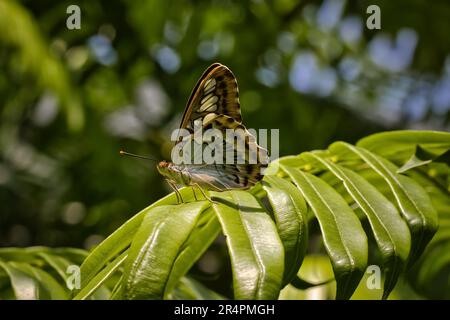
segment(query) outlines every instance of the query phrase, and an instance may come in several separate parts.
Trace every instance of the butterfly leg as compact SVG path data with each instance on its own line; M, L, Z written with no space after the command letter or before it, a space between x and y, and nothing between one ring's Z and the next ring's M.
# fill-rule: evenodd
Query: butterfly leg
M167 179L166 180L169 185L174 191L176 195L177 199L177 204L184 203L183 199L181 194L174 183L171 181Z
M198 188L202 194L205 199L212 203L218 203L214 201L207 195L206 194L201 186L196 183L192 186L194 187L194 186Z
M192 189L195 200L198 201L198 199L195 192L195 186L192 186Z

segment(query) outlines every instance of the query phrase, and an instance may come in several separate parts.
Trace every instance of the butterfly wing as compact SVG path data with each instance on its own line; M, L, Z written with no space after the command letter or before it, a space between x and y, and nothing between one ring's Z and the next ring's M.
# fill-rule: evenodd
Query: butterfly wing
M258 165L261 167L267 166L269 159L267 150L259 146L255 138L247 129L243 124L236 121L232 118L226 115L208 115L203 120L202 126L204 131L211 129L219 130L224 138L222 147L224 156L228 154L233 154L233 159L235 164L241 164ZM229 129L233 130L233 139L227 139L227 131ZM227 163L226 159L224 159L223 163Z
M188 166L192 181L204 188L215 191L223 191L233 189L247 189L257 183L262 177L262 176L258 168L254 165L244 164L246 165L228 165L208 164L206 165L194 165Z
M203 120L203 130L214 129L219 130L224 138L220 147L222 151L223 158L221 163L195 165L187 165L192 180L205 188L220 191L231 189L246 189L252 186L262 179L262 172L267 167L269 160L267 150L258 145L254 136L246 129L244 125L225 115L207 115ZM232 129L234 134L231 140L225 138L227 133L227 129ZM205 148L215 148L214 144L209 144L198 150L204 153ZM232 155L232 163L230 164L227 156ZM188 137L193 142L194 136L193 134Z
M189 130L191 134L180 139L176 143L180 147L189 142L194 143L194 128L196 124L200 123L204 132L210 128L218 129L225 137L227 129L232 129L239 134L239 139L245 142L243 148L238 148L235 142L227 142L224 138L222 147L223 155L233 154L233 163L228 163L225 158L222 163L204 164L186 164L186 168L191 177L191 181L211 190L222 191L230 189L246 189L252 186L262 178L262 170L268 165L268 158L267 151L259 146L254 138L242 123L237 82L232 72L224 65L216 63L208 68L197 83L192 92L184 112L180 128ZM203 153L205 147L196 149ZM251 157L251 151L257 156ZM191 154L193 158L200 155Z
M237 122L242 122L239 100L238 88L236 79L230 69L220 63L214 63L204 73L195 86L191 94L184 112L180 128L184 128L193 131L194 127L194 121L203 119L206 115L213 113L226 115L233 118Z

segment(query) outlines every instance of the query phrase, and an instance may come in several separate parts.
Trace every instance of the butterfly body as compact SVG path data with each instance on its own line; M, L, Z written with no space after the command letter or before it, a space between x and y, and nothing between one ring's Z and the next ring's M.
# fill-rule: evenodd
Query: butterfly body
M162 175L169 181L177 185L181 185L190 186L191 184L191 176L186 165L180 164L182 165L173 164L175 163L165 161L161 161L157 166L158 172Z
M207 69L197 83L192 92L184 112L180 128L188 132L185 137L178 137L174 147L182 147L187 143L194 142L198 127L204 131L213 129L225 136L231 130L236 133L237 138L242 141L242 148L236 147L237 142L224 139L218 147L224 156L221 161L197 164L193 161L181 163L162 161L157 165L157 169L166 179L169 184L181 198L175 186L180 185L198 187L204 195L203 190L223 191L233 189L248 189L262 179L262 170L268 165L268 158L267 151L259 146L254 138L242 123L239 100L239 93L236 79L232 72L224 65L215 63ZM205 148L203 144L199 152L204 152ZM229 154L229 158L225 159L225 154Z
M252 165L242 165L230 166L224 165L228 168L222 168L222 165L210 164L175 164L171 162L163 161L157 165L158 172L166 178L171 185L196 186L206 190L219 191L223 191L233 189L248 189L259 181L262 177L259 171L255 171Z

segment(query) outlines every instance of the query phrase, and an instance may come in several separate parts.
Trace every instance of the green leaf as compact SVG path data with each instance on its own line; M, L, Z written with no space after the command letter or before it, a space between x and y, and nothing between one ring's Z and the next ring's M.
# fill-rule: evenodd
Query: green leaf
M152 206L150 206L140 212L129 220L96 247L83 263L80 268L81 280L81 288L83 289L102 268L112 259L118 254L129 246L145 215L147 213L151 210Z
M403 173L414 168L416 168L431 163L435 155L432 154L426 151L419 146L416 146L416 150L414 154L397 170L397 173Z
M85 250L76 248L65 247L61 247L63 248L50 248L52 249L46 248L52 253L63 257L70 261L74 264L79 264L79 265L85 260L89 253Z
M16 299L21 300L35 300L39 299L39 282L34 278L29 275L16 267L10 263L6 263L0 260L0 266L8 275L10 279L11 283Z
M296 282L297 287L292 284L287 285L280 293L280 299L297 300L324 300L335 299L336 283L333 274L332 264L328 255L316 254L312 253L307 255L298 274L299 282ZM313 287L308 286L313 284Z
M415 152L402 167L397 170L397 173L404 173L409 170L423 166L432 162L443 162L449 164L450 158L450 151L448 150L442 154L436 155L425 150L419 146L416 146L416 150Z
M9 264L13 267L27 274L35 279L38 283L38 299L65 300L69 298L68 290L59 283L49 274L43 270L32 266L26 263L10 262ZM63 282L64 286L66 284Z
M404 130L398 131L384 132L371 135L362 139L357 142L356 146L361 147L379 155L385 157L398 164L402 163L414 154L416 146L419 145L431 153L438 155L450 149L450 133L446 132L430 131Z
M37 254L40 257L50 266L56 271L63 281L66 281L69 275L67 273L67 269L69 265L73 264L73 263L62 257L52 254L45 252L41 252Z
M141 224L143 219L149 211L156 207L164 205L176 204L176 195L172 193L141 211L130 219L98 245L85 260L81 266L81 289L107 264L107 263L130 245L137 231ZM185 200L189 200L193 198L190 188L179 189Z
M173 291L170 295L170 298L174 300L224 300L225 298L221 295L211 290L205 286L201 283L189 277L183 277L179 282Z
M19 248L8 248L2 249L0 254L3 260L8 260L2 266L7 269L9 273L12 277L8 276L11 280L11 285L15 291L18 299L43 299L64 300L70 298L70 292L66 285L67 276L66 271L67 266L73 264L78 264L86 255L86 251L72 248L51 248L37 246L39 247ZM23 283L30 285L30 289L33 285L35 289L25 290L19 289ZM76 261L70 261L65 257L69 257ZM34 290L32 295L28 294Z
M192 231L189 237L183 244L179 251L179 254L172 268L171 273L166 285L166 292L170 292L172 289L178 282L183 275L185 275L192 266L202 255L217 237L220 231L220 225L212 208L208 208L205 212L203 212ZM118 298L119 294L115 297Z
M360 222L355 214L340 195L335 190L322 180L315 176L290 167L282 166L282 168L290 177L300 190L313 211L319 222L325 246L332 263L337 283L337 288L336 299L349 299L356 288L364 272L367 265L367 259L368 249L366 236Z
M434 162L437 163L444 163L448 166L450 166L450 149L431 160Z
M133 239L124 268L123 287L123 297L126 299L162 299L169 293L172 288L167 288L168 284L174 282L171 278L171 274L173 267L176 263L184 243L187 241L191 233L194 229L201 214L209 203L205 201L174 205L158 206L148 211Z
M420 171L409 171L408 176L410 177L423 186L423 187L429 195L431 199L433 206L436 210L438 214L439 218L440 228L446 223L445 220L450 218L450 191L440 185L437 181L433 179L429 176Z
M275 176L265 176L263 183L263 187L266 192L274 213L275 220L279 235L284 247L285 255L285 267L282 286L290 282L296 275L302 263L307 248L308 238L308 224L306 203L301 194L293 184Z
M14 261L32 263L38 263L40 259L33 254L37 250L41 251L42 247L19 248L11 247L13 248L0 248L0 259L4 260L5 261Z
M97 274L92 278L90 282L85 285L82 289L73 299L76 300L84 300L88 298L98 290L112 274L118 270L118 269L124 262L127 257L127 252L123 252L122 254L117 257Z
M450 242L446 242L440 246L436 247L431 250L427 250L417 266L415 266L413 275L413 286L421 293L426 294L426 296L432 299L450 299L450 283L449 279L450 269Z
M437 215L429 197L426 192L419 184L409 177L397 174L397 167L389 161L378 156L368 151L363 148L355 147L349 144L341 142L336 142L330 148L330 152L338 154L342 148L349 150L356 154L389 185L390 190L395 197L398 206L409 227L411 234L411 248L407 266L410 266L418 259L436 231L438 226Z
M335 164L312 153L304 153L305 156L313 157L334 174L337 178L341 180L345 188L367 217L374 235L375 240L382 256L386 276L384 286L383 299L387 298L389 294L395 286L399 276L402 272L409 253L411 244L410 233L407 225L401 217L395 206L387 199L373 186L362 177L356 173L350 170Z
M425 295L427 298L442 299L450 299L450 282L448 276L450 273L450 258L449 254L450 232L450 197L447 189L442 188L430 177L419 171L411 171L407 173L423 186L431 198L433 205L436 209L439 215L439 229L428 246L418 262L408 276L415 289L421 294Z
M219 234L221 229L220 224L214 211L211 206L201 215L188 238L179 250L179 253L173 265L170 276L166 285L166 292L170 292L184 275L189 271L193 265L209 247Z
M332 282L333 280L334 282L334 278L316 283L312 283L301 278L297 276L295 276L292 280L290 284L297 289L302 290L306 290L317 286L321 286Z
M284 268L284 254L283 245L278 234L274 223L255 198L250 193L243 191L228 191L226 192L211 192L214 196L214 200L218 202L213 205L218 217L227 240L228 251L230 255L233 274L233 286L235 299L277 299L280 290Z

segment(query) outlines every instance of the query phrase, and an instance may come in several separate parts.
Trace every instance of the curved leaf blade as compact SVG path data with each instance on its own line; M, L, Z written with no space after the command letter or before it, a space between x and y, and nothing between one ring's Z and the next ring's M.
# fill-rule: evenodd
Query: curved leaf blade
M123 298L128 299L162 299L168 294L167 285L169 282L172 270L180 253L180 249L189 237L196 224L199 217L204 210L208 203L204 201L176 205L158 206L148 211L133 239L125 265L123 277Z
M441 154L450 148L450 133L446 132L419 130L402 130L400 131L394 131L377 133L361 139L357 142L356 146L363 148L387 158L395 162L402 163L414 154L416 146L418 145L435 154Z
M214 210L210 207L201 215L188 238L180 249L180 251L173 265L170 276L167 282L166 289L166 293L172 291L182 277L187 273L194 263L198 260L220 233L221 227Z
M263 188L267 193L268 198L274 213L275 220L279 235L284 247L285 253L285 267L283 279L283 286L290 282L296 275L301 265L306 252L308 240L308 228L307 209L305 201L298 189L291 183L275 176L265 176L263 183Z
M429 152L425 150L418 145L416 148L415 153L402 165L403 166L396 171L399 173L404 173L412 169L420 167L428 164L432 162L441 162L449 164L450 158L450 149L440 155L436 155Z
M189 277L183 277L179 282L170 295L170 298L174 300L223 300L226 298L221 295L213 291L194 279Z
M127 257L127 252L123 252L122 254L117 257L97 274L96 276L92 278L90 282L85 285L80 291L72 300L86 300L98 290L113 273L119 269L119 268L124 262Z
M296 275L290 284L297 289L302 290L306 290L315 287L325 285L334 281L334 278L316 283L313 283L303 279Z
M110 235L94 249L84 261L80 268L81 274L81 288L87 285L92 278L111 260L130 245L136 232L141 224L143 219L150 210L156 207L164 205L176 204L177 202L175 193L171 193L153 204L142 210L126 222L113 233ZM193 196L192 191L188 188L179 189L185 200L190 200Z
M0 267L6 272L10 279L11 285L13 289L16 299L21 300L35 300L39 299L39 285L38 281L29 275L25 272L17 268L13 265L0 261Z
M403 216L406 220L411 233L411 249L408 261L408 268L419 258L426 246L432 238L437 230L438 226L437 214L426 191L414 180L404 175L397 174L398 168L393 164L387 160L376 155L362 148L356 147L346 143L338 142L329 147L332 153L339 153L342 148L349 150L356 154L375 172L388 184L391 191Z
M39 291L38 294L38 298L42 300L67 300L69 297L68 290L64 287L57 281L48 273L41 269L25 263L13 262L8 263L15 268L27 274L35 279L39 283L38 287Z
M50 253L45 252L41 252L37 254L40 257L50 266L56 271L63 281L66 281L69 275L65 272L67 272L67 267L72 264L71 262L64 258Z
M362 277L367 264L368 249L366 236L360 222L355 214L340 195L331 187L321 179L313 175L306 173L294 168L282 166L283 169L297 186L312 209L319 222L325 246L332 263L337 283L337 288L336 299L348 299L353 293Z
M283 245L278 235L275 224L251 193L236 190L224 192L211 192L217 202L213 206L220 222L224 233L227 238L227 244L231 259L233 275L233 286L235 299L276 299L280 292L284 267L284 254Z
M395 206L387 199L373 186L361 176L354 172L348 169L335 164L314 154L307 153L323 165L339 179L341 180L344 186L347 191L365 214L369 222L379 249L382 256L386 277L384 285L383 299L387 298L389 294L394 288L400 274L403 270L409 253L411 244L410 233L407 225L400 215Z

